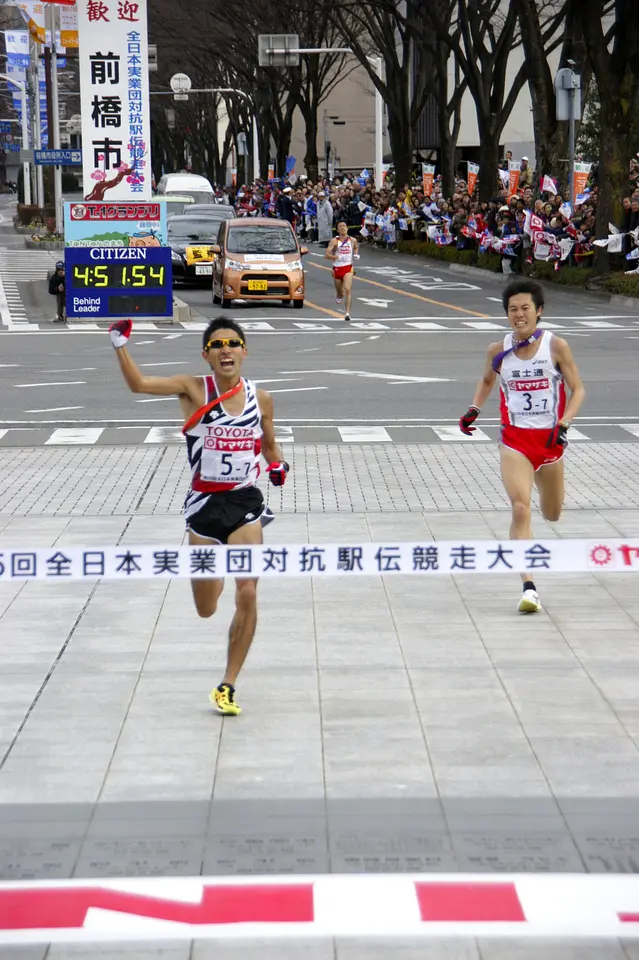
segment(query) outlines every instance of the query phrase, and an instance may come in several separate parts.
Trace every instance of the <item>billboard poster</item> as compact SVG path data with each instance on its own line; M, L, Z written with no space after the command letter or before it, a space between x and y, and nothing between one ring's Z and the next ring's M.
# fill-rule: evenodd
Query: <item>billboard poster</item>
M150 202L141 201L132 203L99 203L89 202L64 204L64 230L66 247L126 247L141 246L152 247L167 246L167 220L166 203L155 201Z
M78 0L78 16L84 187L86 201L142 201L151 199L150 135L147 26L147 0Z

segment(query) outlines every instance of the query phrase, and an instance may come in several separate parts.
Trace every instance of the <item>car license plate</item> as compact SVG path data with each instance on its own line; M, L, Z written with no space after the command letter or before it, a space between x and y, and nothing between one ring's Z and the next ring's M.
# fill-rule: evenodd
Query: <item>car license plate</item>
M196 264L196 275L212 275L212 264Z
M266 280L248 280L248 291L267 291L268 287Z

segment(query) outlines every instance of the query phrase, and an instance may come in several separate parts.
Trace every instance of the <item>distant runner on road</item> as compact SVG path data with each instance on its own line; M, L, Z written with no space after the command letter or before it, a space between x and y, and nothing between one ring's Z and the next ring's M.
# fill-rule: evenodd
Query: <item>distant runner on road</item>
M184 509L190 544L204 546L214 544L262 544L262 526L275 519L257 486L261 455L266 459L269 479L276 486L283 485L290 470L274 437L272 396L241 376L242 363L247 354L246 339L242 328L232 320L222 317L211 321L204 333L202 357L210 368L210 375L199 377L183 374L160 377L142 375L126 347L133 327L131 320L121 320L111 325L109 332L125 380L131 392L162 396L178 396L183 415L187 452L192 475ZM227 665L223 680L211 693L209 698L219 714L236 715L242 712L235 699L235 683L250 648L257 624L257 579L236 578L235 613L229 629ZM194 579L191 583L196 610L201 617L209 618L215 613L224 585L224 580Z
M344 220L337 223L337 236L330 241L325 256L328 259L333 261L333 276L336 292L336 301L339 305L345 298L345 321L350 321L353 275L353 260L358 257L358 241L348 235L348 226Z
M484 372L477 386L472 405L459 421L461 431L468 436L477 428L473 426L499 375L501 420L500 459L502 480L512 508L511 539L532 539L531 522L531 499L533 483L538 487L542 517L552 522L559 520L565 497L563 456L568 443L568 431L584 400L585 390L567 341L537 327L545 305L542 286L531 280L519 279L510 283L504 291L502 301L512 329L502 343L490 344ZM542 609L534 582L522 574L523 592L518 608L520 613L533 613ZM566 385L571 394L567 400Z

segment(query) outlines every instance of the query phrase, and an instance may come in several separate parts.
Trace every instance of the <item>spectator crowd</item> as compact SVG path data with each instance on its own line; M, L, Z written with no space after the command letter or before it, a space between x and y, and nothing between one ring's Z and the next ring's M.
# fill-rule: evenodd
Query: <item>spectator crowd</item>
M242 186L229 197L239 216L279 216L292 223L302 239L326 245L332 238L337 221L346 221L350 233L361 241L397 250L398 240L419 240L462 250L493 251L501 255L503 272L520 271L526 259L553 261L557 270L564 264L589 265L596 244L608 247L611 253L624 253L629 260L639 259L639 162L633 159L629 166L628 188L622 202L622 221L612 227L608 238L596 239L595 218L598 197L597 170L593 168L573 206L558 192L557 183L550 176L536 177L526 157L519 163L515 191L508 171L513 169L512 157L506 155L497 173L492 199L480 202L477 198L478 179L458 176L452 196L444 196L441 177L419 178L401 188L393 182L391 171L378 191L366 170L359 176L337 176L314 183L304 177Z

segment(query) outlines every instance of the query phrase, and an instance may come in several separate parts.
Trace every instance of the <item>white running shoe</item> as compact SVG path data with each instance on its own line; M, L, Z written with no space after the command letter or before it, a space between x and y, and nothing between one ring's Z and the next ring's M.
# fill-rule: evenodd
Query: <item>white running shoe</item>
M346 322L350 322L351 319L350 314L346 313L344 317L344 319Z
M336 304L341 304L343 298L337 297L335 299Z
M531 588L524 591L518 606L518 612L523 613L533 613L541 611L542 607L537 592Z

